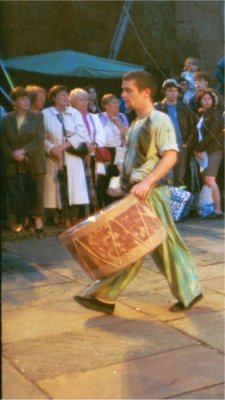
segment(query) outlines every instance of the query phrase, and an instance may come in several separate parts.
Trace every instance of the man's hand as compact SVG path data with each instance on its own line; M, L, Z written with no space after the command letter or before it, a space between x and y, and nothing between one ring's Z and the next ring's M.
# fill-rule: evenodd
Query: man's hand
M163 153L163 155L161 159L149 175L144 178L140 183L138 183L132 187L131 192L132 193L142 200L146 200L147 197L150 190L154 189L154 188L161 178L164 178L172 167L176 164L177 160L177 151L175 150L168 150Z
M138 197L140 200L144 201L146 200L150 190L153 188L153 185L151 185L148 178L145 178L143 181L134 185L131 190L131 193Z

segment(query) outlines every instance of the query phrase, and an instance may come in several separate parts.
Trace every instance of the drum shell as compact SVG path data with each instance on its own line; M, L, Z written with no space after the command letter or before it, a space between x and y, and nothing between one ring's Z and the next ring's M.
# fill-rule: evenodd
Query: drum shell
M142 257L151 252L163 242L167 235L165 229L160 221L153 211L144 203L140 201L134 195L130 194L123 199L116 202L71 228L62 233L59 237L62 241L67 249L73 257L81 266L91 279L95 280L112 275L127 267Z

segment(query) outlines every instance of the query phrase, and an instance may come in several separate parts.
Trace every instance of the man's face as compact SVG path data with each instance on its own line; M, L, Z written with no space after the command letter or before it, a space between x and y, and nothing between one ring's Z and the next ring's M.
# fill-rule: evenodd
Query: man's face
M136 84L136 80L124 80L122 83L122 97L128 109L138 110L139 109L145 104L147 99L149 100L151 92L150 89L147 88L143 90L139 90Z
M165 90L165 97L167 102L172 103L176 103L178 98L179 93L177 88L175 87L170 87Z
M207 89L208 86L208 82L203 78L198 78L196 79L195 80L195 86L197 90L203 90Z
M30 108L30 100L28 96L19 96L14 102L13 100L13 105L16 110L21 111L28 111Z

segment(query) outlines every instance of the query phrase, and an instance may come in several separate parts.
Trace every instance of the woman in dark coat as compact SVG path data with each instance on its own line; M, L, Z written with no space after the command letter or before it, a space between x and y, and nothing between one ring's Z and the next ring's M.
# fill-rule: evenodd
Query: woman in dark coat
M34 217L35 229L40 232L43 228L43 216L44 212L43 205L43 184L45 169L44 138L44 131L43 114L30 112L30 102L28 93L21 87L16 87L10 94L14 111L7 114L2 121L2 150L6 159L6 169L11 213L14 217L14 221L11 225L11 229L16 232L21 232L28 223L28 217Z
M223 128L223 119L220 112L215 105L215 99L211 90L205 90L198 93L196 100L201 116L197 125L198 135L196 135L194 144L192 143L195 156L202 161L204 158L204 152L206 153L208 160L206 167L203 172L203 176L204 184L212 188L212 196L215 208L214 218L219 218L223 216L221 206L221 195L216 181L216 177L223 157L223 136L222 132Z

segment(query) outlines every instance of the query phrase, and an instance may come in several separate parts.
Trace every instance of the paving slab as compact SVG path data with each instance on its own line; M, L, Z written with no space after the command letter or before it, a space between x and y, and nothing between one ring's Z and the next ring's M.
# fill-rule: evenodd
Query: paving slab
M60 275L60 276L65 277L73 281L85 286L88 286L93 282L81 266L73 259L69 260L66 260L60 263L46 267L52 271L53 272Z
M203 289L205 291L212 291L218 293L225 294L225 283L224 279L214 278L210 279L207 279L202 281Z
M16 309L26 308L29 303L29 307L33 307L44 306L52 303L56 304L60 302L69 302L73 301L74 294L77 294L81 287L75 282L70 282L64 283L60 283L43 286L39 286L26 288L26 290L20 289L2 292L2 311L8 311Z
M24 377L19 371L6 360L3 357L2 364L2 399L42 399L51 399L46 394L35 385Z
M57 283L63 283L68 282L68 278L59 275L46 269L39 270L39 268L35 269L35 267L32 272L26 272L14 274L10 273L11 274L4 274L2 277L2 289L7 292L17 290L19 289L24 290L28 288L36 286L40 286L53 285Z
M199 346L195 346L165 353L123 362L124 363L115 364L102 368L80 373L75 372L67 374L63 374L53 379L46 379L38 382L39 386L49 394L52 398L81 399L160 399L177 396L181 393L197 390L223 382L223 356L214 350Z
M21 308L18 313L18 309L6 310L2 313L2 335L3 343L14 343L23 340L34 340L38 338L42 338L57 335L68 332L77 333L86 330L86 321L92 321L93 316L99 319L105 319L111 323L116 333L118 324L123 332L123 326L120 327L120 323L123 321L125 328L131 317L135 323L139 324L139 320L146 319L146 324L150 323L151 317L142 313L138 310L122 304L118 302L113 316L106 316L97 312L84 309L71 298L66 301L44 304L37 306L30 307L29 304L25 307ZM121 318L125 318L124 322Z
M177 399L175 398L182 399L187 399L191 400L202 399L224 399L225 397L225 391L224 384L220 384L222 385L216 385L212 387L210 387L197 391L191 392L184 394L180 394L179 397L174 396L173 399Z
M217 312L194 316L194 315L178 320L169 322L169 325L174 327L197 339L209 346L218 350L219 351L224 352L224 311L215 311Z
M199 236L208 236L221 237L221 235L224 235L224 221L222 220L200 220L196 221L196 219L189 219L185 221L186 222L176 224L177 228L182 234L182 236L188 235L188 232L192 236L194 235L198 237Z
M198 341L189 337L178 331L152 320L147 316L139 312L134 311L123 305L118 304L116 315L110 316L102 316L97 313L86 312L80 307L80 314L68 313L68 303L60 313L52 308L50 310L53 315L52 319L47 308L47 316L44 322L40 320L40 310L35 308L35 312L29 312L36 316L33 324L28 313L24 316L22 309L19 321L14 317L18 327L14 335L4 328L3 335L3 354L14 363L17 362L17 367L25 374L26 378L35 381L72 371L83 371L112 364L121 362L125 360L138 358L153 354L169 351L173 349L189 347L194 345L198 346ZM16 326L11 322L9 326L13 333ZM24 324L20 323L25 319ZM5 324L3 320L3 328Z
M202 280L216 278L221 278L223 281L224 277L224 263L217 263L219 264L208 265L203 267L203 266L198 268L198 273L201 281Z
M35 262L42 265L53 265L60 261L71 260L72 258L60 241L57 237L46 237L41 239L35 240L36 239L25 240L21 242L4 242L3 248L24 258L27 260Z
M78 264L65 249L57 237L46 237L42 239L27 239L10 243L4 242L3 246L6 250L6 262L3 267L2 304L2 353L5 359L4 373L6 398L105 399L127 399L144 398L149 399L172 398L223 398L224 363L223 346L224 328L223 324L224 294L223 265L224 260L223 235L223 224L219 221L188 222L177 226L192 252L203 285L204 299L188 311L170 312L176 301L171 294L165 279L155 265L150 255L146 256L141 270L138 275L118 299L114 315L106 316L83 308L73 301L73 296L92 282Z
M83 312L82 308L71 299L70 301L66 302L47 304L37 307L29 307L29 303L26 307L21 308L19 312L17 308L9 311L4 311L2 315L2 338L4 343L11 343L23 340L41 338L52 335L57 335L65 332L76 331L81 327L82 327L87 317L86 313Z
M204 292L204 298L193 307L189 309L185 310L178 309L175 307L176 301L172 296L168 288L167 290L160 291L160 293L143 292L132 294L132 297L129 293L125 293L121 297L120 302L128 306L139 310L160 321L165 322L182 319L182 318L201 315L204 314L213 313L217 310L224 310L225 306L224 297L222 294L216 294L211 292L207 293Z
M219 252L212 252L210 249L210 247L203 249L197 248L199 247L194 247L194 245L188 247L191 249L191 252L197 267L198 268L202 266L209 265L217 264L225 262L224 261L224 254L223 254Z
M1 255L1 269L2 275L7 274L20 274L25 273L34 272L39 268L40 270L40 265L39 265L35 262L30 262L30 261L18 256L18 255L11 253L12 252L3 251Z

